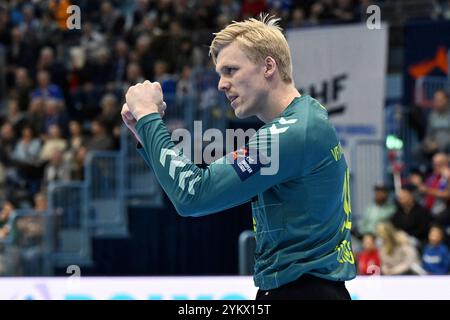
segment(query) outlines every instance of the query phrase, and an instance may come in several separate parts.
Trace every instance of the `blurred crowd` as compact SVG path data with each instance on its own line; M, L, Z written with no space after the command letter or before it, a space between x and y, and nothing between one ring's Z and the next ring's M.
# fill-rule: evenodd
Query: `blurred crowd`
M450 239L450 105L449 94L444 90L435 90L432 109L423 111L423 134L414 149L412 167L401 180L401 187L394 188L382 185L375 186L373 203L369 205L359 220L354 230L355 238L361 240L361 247L357 249L358 270L360 274L373 274L377 272L388 275L413 274L433 274L438 275L450 273L450 255L449 251Z

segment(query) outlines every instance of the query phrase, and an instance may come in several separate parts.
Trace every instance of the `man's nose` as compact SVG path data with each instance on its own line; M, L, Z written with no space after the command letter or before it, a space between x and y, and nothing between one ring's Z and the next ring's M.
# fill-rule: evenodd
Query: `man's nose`
M221 77L218 84L218 90L223 91L227 91L229 89L230 85L229 81L225 80Z

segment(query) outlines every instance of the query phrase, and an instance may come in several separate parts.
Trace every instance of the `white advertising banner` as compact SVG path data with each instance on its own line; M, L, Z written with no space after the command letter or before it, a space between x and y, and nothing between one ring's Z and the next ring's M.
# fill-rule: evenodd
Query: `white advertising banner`
M0 278L0 300L7 300L254 300L257 290L254 286L252 278L247 276L228 277L97 277L65 278L61 277L49 278ZM423 299L450 300L450 276L399 276L395 277L383 276L364 276L345 283L353 300L414 300Z
M344 149L351 149L352 145L360 139L381 139L383 135L383 127L384 88L386 72L387 52L387 27L383 23L380 29L369 30L365 24L288 30L286 34L292 52L293 72L296 87L317 99L327 108L330 118L336 129Z

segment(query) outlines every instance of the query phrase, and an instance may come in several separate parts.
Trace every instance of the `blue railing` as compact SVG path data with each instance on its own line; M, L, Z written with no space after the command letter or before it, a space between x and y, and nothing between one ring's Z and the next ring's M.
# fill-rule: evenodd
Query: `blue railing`
M48 192L49 213L55 217L48 229L55 235L51 238L48 245L51 249L52 254L51 257L53 266L66 266L70 264L86 265L92 263L91 258L91 241L88 226L88 215L87 189L85 182L54 182L49 185Z
M109 236L126 236L128 233L128 223L125 210L124 183L124 169L123 160L120 156L120 152L108 151L96 151L88 153L85 163L85 177L87 193L86 197L86 201L88 205L88 225L94 235L100 236L102 235Z
M362 140L357 142L351 151L351 162L352 166L351 171L352 211L355 221L362 216L366 206L373 201L373 187L374 185L387 182L387 156L384 141L378 140Z

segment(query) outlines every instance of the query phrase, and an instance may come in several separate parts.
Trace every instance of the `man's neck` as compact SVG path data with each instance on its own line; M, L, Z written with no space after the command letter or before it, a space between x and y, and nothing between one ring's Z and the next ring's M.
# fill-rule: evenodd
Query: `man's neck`
M267 123L271 121L282 113L295 97L300 97L301 95L292 83L287 85L285 83L281 84L279 89L271 91L267 98L267 104L261 113L256 116L265 123Z

